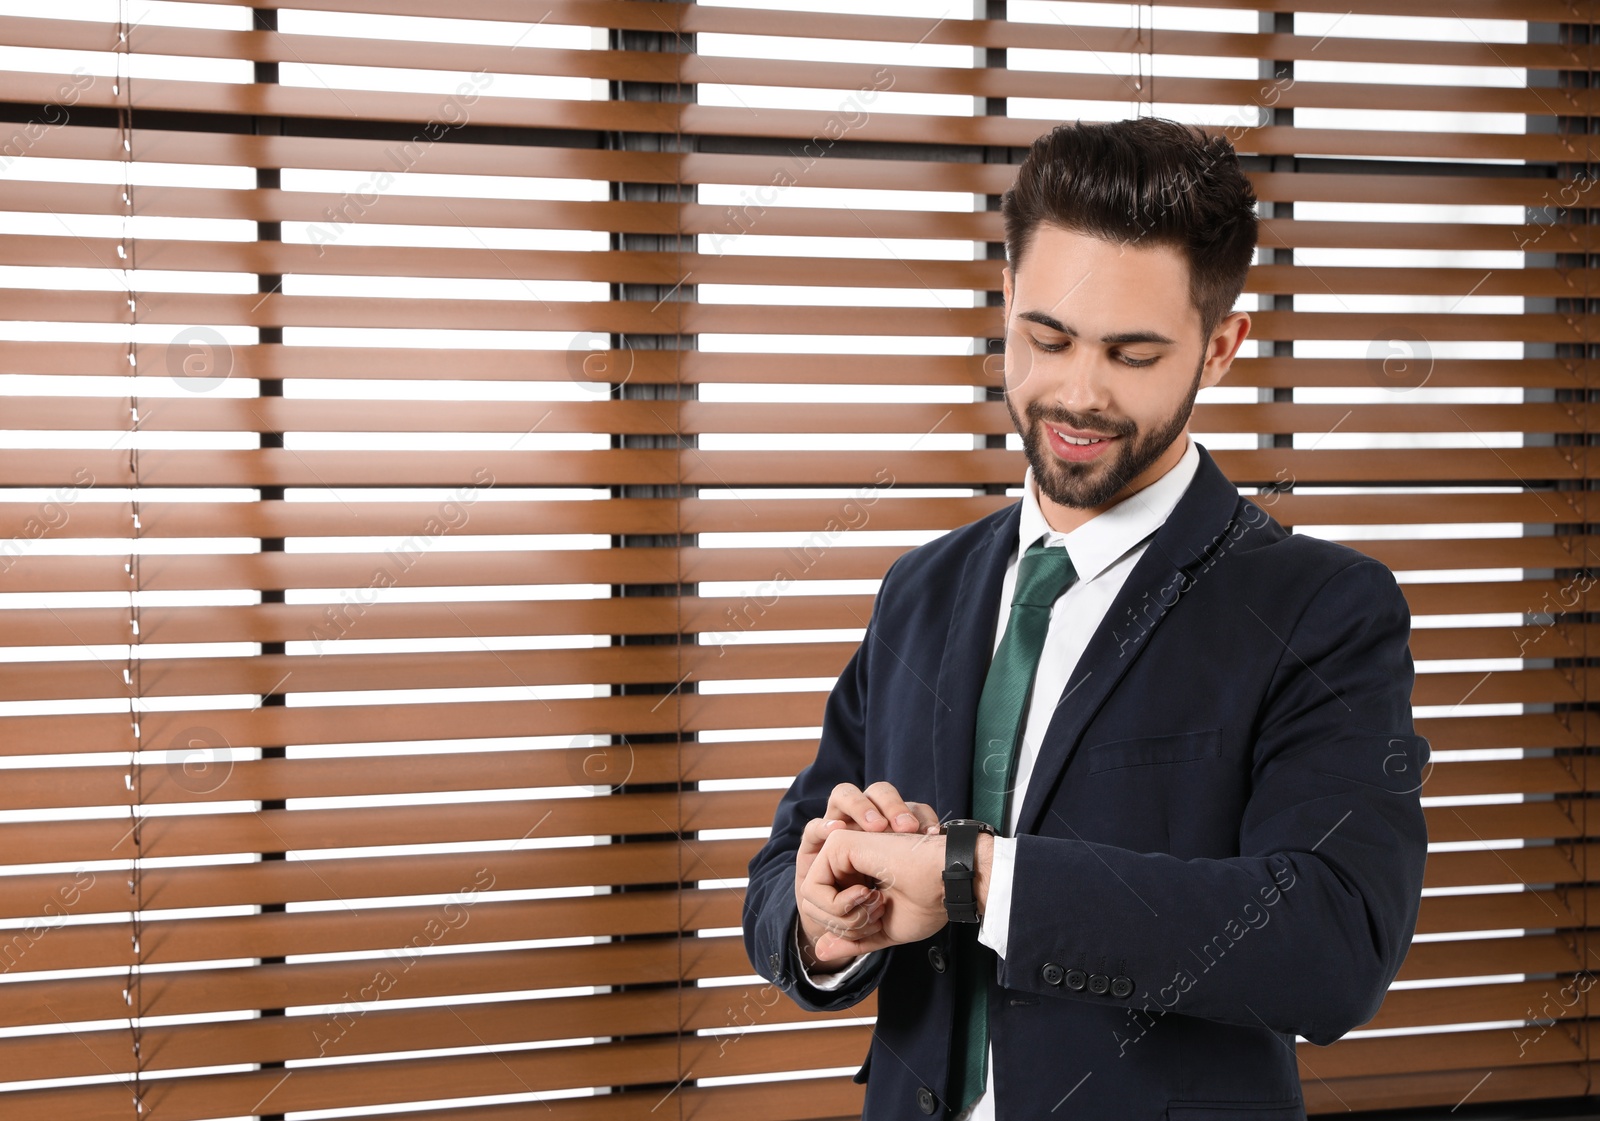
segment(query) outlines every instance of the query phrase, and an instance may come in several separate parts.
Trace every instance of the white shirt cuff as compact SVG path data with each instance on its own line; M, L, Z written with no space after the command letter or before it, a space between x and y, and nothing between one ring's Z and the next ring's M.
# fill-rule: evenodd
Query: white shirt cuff
M978 940L995 951L999 957L1005 958L1008 938L1016 844L1016 838L996 835L993 841L992 862L984 914L981 918L978 933Z
M792 938L797 961L802 975L808 983L819 990L830 991L839 988L849 977L858 972L871 956L871 953L859 955L853 959L850 965L838 972L814 975L807 970L804 963L805 959L801 949L800 932L801 923L797 914L793 927Z

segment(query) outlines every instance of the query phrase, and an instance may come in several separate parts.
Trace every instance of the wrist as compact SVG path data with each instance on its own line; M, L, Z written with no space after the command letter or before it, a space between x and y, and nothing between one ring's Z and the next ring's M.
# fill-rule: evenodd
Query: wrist
M980 819L955 818L943 823L941 827L944 843L941 850L942 878L945 911L949 922L978 924L982 921L992 863L992 827Z
M977 839L974 891L980 916L987 914L987 900L992 874L994 843L994 837L990 834L981 834Z

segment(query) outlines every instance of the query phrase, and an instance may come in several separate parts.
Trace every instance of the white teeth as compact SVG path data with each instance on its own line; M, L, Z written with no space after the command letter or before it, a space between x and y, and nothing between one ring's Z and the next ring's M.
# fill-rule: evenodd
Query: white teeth
M1051 429L1063 442L1078 445L1087 445L1102 442L1107 438L1090 439L1075 437L1062 433L1057 430Z

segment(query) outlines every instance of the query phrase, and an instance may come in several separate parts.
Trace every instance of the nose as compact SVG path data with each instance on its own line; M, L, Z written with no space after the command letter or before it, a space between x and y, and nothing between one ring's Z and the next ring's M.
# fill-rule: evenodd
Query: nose
M1081 348L1056 356L1061 360L1049 364L1038 373L1046 380L1041 402L1059 414L1069 414L1086 419L1092 414L1106 411L1110 403L1108 371L1099 357Z

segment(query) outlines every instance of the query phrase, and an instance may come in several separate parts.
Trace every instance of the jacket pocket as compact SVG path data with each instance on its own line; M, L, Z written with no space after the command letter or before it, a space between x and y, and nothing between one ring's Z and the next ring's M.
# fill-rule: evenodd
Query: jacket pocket
M1174 763L1218 757L1221 751L1222 730L1217 728L1155 736L1146 736L1098 743L1087 746L1088 769L1092 773L1133 766Z
M1168 1103L1166 1116L1169 1121L1263 1121L1307 1121L1307 1116L1302 1103L1296 1098L1271 1102L1245 1101L1173 1101Z

